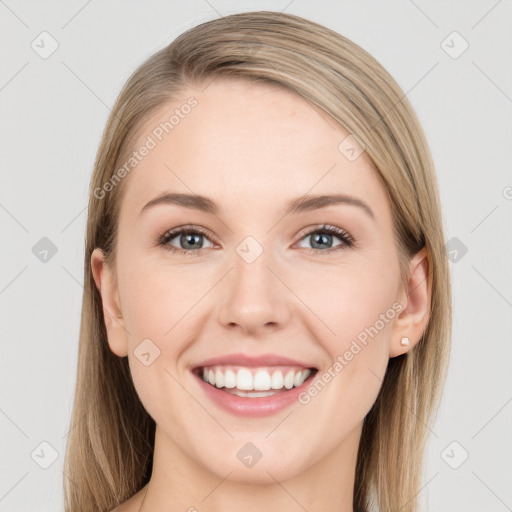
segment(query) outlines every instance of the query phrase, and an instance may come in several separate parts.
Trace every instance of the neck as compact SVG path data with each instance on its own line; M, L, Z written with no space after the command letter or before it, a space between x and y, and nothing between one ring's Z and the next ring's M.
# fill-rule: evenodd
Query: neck
M250 470L254 472L254 480L249 481L246 477L241 481L233 480L232 471L227 470L225 474L214 474L187 454L163 432L157 426L155 436L155 444L152 475L148 486L139 493L140 512L169 512L169 510L181 510L189 512L237 512L242 509L246 512L259 512L263 510L281 510L303 512L353 512L353 492L357 453L361 432L361 424L344 439L343 443L301 471L295 473L289 469L293 463L288 464L289 477L280 480L274 477L273 462L262 465L262 460Z

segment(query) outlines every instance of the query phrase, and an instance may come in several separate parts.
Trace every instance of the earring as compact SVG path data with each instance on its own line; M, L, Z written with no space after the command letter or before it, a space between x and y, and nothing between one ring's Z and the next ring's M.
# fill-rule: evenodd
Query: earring
M409 338L407 337L402 337L401 342L400 342L402 346L408 346L409 344Z

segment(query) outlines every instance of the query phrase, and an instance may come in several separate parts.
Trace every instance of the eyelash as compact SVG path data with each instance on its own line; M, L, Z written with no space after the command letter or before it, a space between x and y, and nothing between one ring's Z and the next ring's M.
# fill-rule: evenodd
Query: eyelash
M335 226L329 225L322 225L304 234L299 241L315 233L325 233L335 235L344 243L334 248L324 250L303 248L307 254L319 255L330 254L339 250L350 248L355 244L355 240L344 230ZM209 239L208 234L204 229L194 226L184 226L182 227L173 229L164 233L157 241L158 245L175 254L181 254L189 256L197 256L203 248L199 249L193 249L189 250L174 248L168 243L178 235L187 234L199 234Z

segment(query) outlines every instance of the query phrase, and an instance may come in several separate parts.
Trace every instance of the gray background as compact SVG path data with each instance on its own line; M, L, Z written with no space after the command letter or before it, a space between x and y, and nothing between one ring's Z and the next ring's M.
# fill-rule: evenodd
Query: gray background
M80 0L47 2L0 0L0 46L2 65L0 80L0 151L2 155L0 201L2 240L0 284L1 338L0 430L1 434L0 512L63 510L62 469L74 389L83 276L83 247L88 184L96 151L108 113L122 85L138 64L194 24L236 12L267 9L297 14L330 27L353 40L375 56L398 81L417 112L429 140L438 172L446 233L450 246L454 299L454 336L450 372L441 409L430 436L421 499L425 510L435 512L512 511L512 364L512 169L510 153L512 138L512 5L510 1L318 1L249 1L197 0L184 7L185 2ZM40 260L48 241L39 241L46 236L58 251ZM45 59L40 53L51 50L52 38L59 44L55 52ZM469 47L459 55L466 41Z

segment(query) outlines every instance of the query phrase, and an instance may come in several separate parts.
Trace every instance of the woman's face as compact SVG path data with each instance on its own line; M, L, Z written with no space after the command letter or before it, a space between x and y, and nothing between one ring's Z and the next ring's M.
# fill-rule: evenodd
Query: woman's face
M407 305L407 293L400 287L398 258L394 242L390 204L370 160L333 120L292 93L272 87L233 80L216 80L203 90L189 89L181 100L165 106L144 125L134 150L146 145L126 179L120 212L116 268L104 268L98 249L92 259L96 281L102 292L110 348L119 356L127 355L135 387L146 410L157 423L158 449L179 457L220 477L242 481L269 482L280 481L312 468L319 460L355 456L363 419L377 397L389 358L405 351L399 344L401 336L409 334L398 313ZM192 369L212 358L219 358L220 368L210 367L214 376L218 368L225 381L244 388L244 375L266 387L284 385L273 373L279 367L284 378L290 371L315 368L300 389L282 389L272 397L240 397L203 381ZM207 205L189 199L181 204L168 200L147 204L165 194L191 194L208 198ZM335 195L353 197L354 202L317 200L304 203L304 198ZM186 226L191 232L162 238L168 231ZM321 231L324 225L337 228L343 234ZM258 363L249 358L264 356Z

